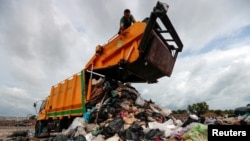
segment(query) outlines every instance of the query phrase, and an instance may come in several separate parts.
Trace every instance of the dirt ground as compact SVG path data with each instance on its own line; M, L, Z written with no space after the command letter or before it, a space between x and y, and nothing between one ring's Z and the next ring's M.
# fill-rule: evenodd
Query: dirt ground
M27 127L22 126L16 127L18 126L0 126L0 141L5 141L9 140L7 141L15 140L15 138L13 137L7 137L17 131L27 131L27 130L31 131L31 133L33 132L35 128L33 127L35 126L25 126ZM28 134L28 138L31 140L38 141L38 140L34 138L33 134Z
M49 139L49 137L41 138L36 138L34 137L35 127L34 125L30 126L25 126L27 127L21 126L22 127L10 126L1 126L0 124L0 141L17 141L21 140L16 137L9 137L7 136L11 135L16 132L21 131L25 131L29 130L30 131L27 137L24 138L29 139L26 141L48 141ZM55 137L56 136L56 132L55 134L51 134L51 137Z

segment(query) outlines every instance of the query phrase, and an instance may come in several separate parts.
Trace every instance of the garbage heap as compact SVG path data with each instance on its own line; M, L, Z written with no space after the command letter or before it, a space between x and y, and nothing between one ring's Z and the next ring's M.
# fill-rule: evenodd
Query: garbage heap
M87 112L81 117L75 118L69 128L64 130L52 140L67 140L100 141L139 141L161 141L165 140L172 141L182 141L190 139L194 141L203 141L207 140L207 125L201 123L199 118L195 115L190 115L186 121L184 122L178 119L175 119L172 115L172 111L161 106L150 100L146 100L142 98L140 93L132 86L128 83L123 84L112 80L105 80L101 78L97 80L93 78L92 83L92 93L90 102L86 104Z

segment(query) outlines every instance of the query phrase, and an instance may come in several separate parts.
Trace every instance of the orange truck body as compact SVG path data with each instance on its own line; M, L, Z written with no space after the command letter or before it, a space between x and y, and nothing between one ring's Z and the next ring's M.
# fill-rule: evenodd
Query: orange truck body
M54 120L57 119L62 119L65 117L69 118L77 116L81 116L85 110L84 88L85 87L81 85L84 83L81 73L78 73L67 79L61 82L56 85L51 87L51 89L49 97L47 97L46 101L45 99L46 103L37 118L37 120L47 120L50 118Z

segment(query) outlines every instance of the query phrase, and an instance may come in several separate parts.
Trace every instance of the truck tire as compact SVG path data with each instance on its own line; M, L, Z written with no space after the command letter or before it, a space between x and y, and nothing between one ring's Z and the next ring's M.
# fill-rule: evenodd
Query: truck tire
M35 137L39 138L44 137L46 137L50 135L48 130L47 127L47 123L44 121L37 121L35 127Z

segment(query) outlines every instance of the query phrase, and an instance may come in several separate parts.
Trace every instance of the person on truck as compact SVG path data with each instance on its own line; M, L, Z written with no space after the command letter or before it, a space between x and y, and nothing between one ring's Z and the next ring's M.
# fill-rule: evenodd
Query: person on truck
M125 29L126 29L132 25L132 23L135 23L136 21L132 14L131 14L129 9L125 9L124 11L124 15L121 17L120 22L120 28L118 34L119 34L123 33Z

